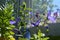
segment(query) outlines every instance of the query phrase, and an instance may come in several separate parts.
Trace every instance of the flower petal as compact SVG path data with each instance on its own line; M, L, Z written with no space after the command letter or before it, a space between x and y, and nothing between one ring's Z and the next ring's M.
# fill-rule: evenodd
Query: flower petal
M12 20L11 19L10 24L15 24L16 22Z

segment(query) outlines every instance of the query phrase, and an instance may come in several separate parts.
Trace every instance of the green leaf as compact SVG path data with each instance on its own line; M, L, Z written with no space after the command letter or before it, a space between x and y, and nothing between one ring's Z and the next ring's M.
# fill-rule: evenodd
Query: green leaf
M5 29L12 30L12 28L10 27L5 27L7 28Z
M10 34L13 35L15 33L11 31L10 30Z
M11 17L11 20L14 20L15 18L16 17Z
M9 32L5 32L4 36L7 37L11 34Z
M10 25L11 29L12 28L16 27L14 25Z

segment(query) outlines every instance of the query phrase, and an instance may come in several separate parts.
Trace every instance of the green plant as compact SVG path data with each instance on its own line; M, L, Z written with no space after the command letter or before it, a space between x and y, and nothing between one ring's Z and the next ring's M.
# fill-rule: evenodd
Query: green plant
M20 20L21 19L19 23L18 24L18 29L22 27L23 25L25 29L26 27L26 26L28 22L27 22L30 18L29 17L29 13L32 9L31 8L27 8L26 5L26 3L24 1L23 3L20 7L20 13L19 11L18 16L20 16Z
M45 35L46 34L42 33L39 29L38 34L33 34L34 37L31 38L31 40L33 39L34 40L48 40L49 38L50 37L45 37Z
M12 5L7 3L4 9L2 10L0 10L0 31L1 37L8 38L10 36L14 34L14 32L12 32L12 30L15 26L10 24L10 20L14 20L12 18L13 9L13 6Z

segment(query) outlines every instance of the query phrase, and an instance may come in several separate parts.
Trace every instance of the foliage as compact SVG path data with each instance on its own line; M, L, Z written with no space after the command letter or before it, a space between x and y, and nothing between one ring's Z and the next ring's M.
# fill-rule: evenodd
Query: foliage
M20 10L20 17L21 17L21 21L22 23L20 23L20 26L24 26L25 28L26 24L24 25L25 22L27 22L25 20L27 15L29 16L29 14L26 11L27 8L26 8L26 4L23 2L23 5L22 6L20 6L20 8L21 10ZM47 37L45 39L44 34L39 29L39 32L38 32L39 33L34 35L34 37L32 37L33 40L40 40L41 38L42 40L47 40L47 39L50 39ZM22 39L24 40L23 38L18 38L22 40ZM25 4L25 5L24 4ZM26 16L25 16L26 15ZM29 19L29 18L28 18ZM22 24L23 24L23 25ZM42 37L43 37L43 38Z
M36 1L38 0L33 0L33 10L34 8L33 12L36 12L37 10L41 13L46 13L47 11L47 1L45 0L40 0Z
M0 0L0 8L2 8L3 9L5 5L6 0L1 0L3 1Z
M53 3L53 0L37 0L39 1L36 0L31 1L33 2L33 12L36 12L37 10L41 13L47 13L47 11L48 7L51 11L53 11L53 7L57 7L57 5L53 5L52 1Z
M38 34L33 34L33 37L31 37L31 40L48 40L49 38L50 37L45 37L45 35L46 34L42 33L39 29Z
M13 13L13 6L10 3L5 6L5 8L3 10L0 10L0 12L1 14L0 14L0 32L2 37L12 38L8 40L16 40L13 37L9 37L14 34L14 32L12 32L12 30L15 26L13 26L17 24L17 26L16 27L18 27L19 30L18 31L21 29L21 27L23 27L26 28L28 22L26 21L29 20L29 14L27 11L33 10L29 8L26 8L26 3L24 1L23 3L22 6L20 6L20 13L18 13L18 17L16 18L16 21L15 18L12 16L12 13ZM33 8L35 12L35 9L37 9L40 10L40 13L46 13L47 12L47 5L50 5L51 8L54 7L49 4L47 4L48 3L48 1L45 0L45 1L39 0L37 1L37 0L34 0L33 4L35 4L33 5L34 6ZM44 36L45 36L45 34L43 34L39 29L38 34L33 34L34 37L32 37L33 40L47 40L47 39L50 39L47 37L46 39ZM45 16L43 18L44 19L44 22L41 22L43 26L43 25L46 26L45 23L44 23L46 20ZM25 40L25 38L19 38L19 40ZM14 23L10 24L10 20L12 20ZM27 31L24 29L24 32L21 33L24 34ZM49 2L51 2L50 0ZM14 25L11 24L14 24ZM19 18L21 18L19 19ZM37 4L38 4L38 5ZM37 6L36 5L37 5ZM14 21L15 20L15 21ZM39 21L40 22L40 21ZM16 23L15 22L16 22ZM37 22L38 23L38 22ZM14 23L15 23L15 24Z
M26 26L27 25L27 21L30 19L25 17L29 17L29 12L26 12L32 10L31 8L26 8L26 3L24 1L21 7L20 5L20 11L19 15L21 20L20 21L20 26Z
M53 8L58 6L53 4L53 0L48 0L47 3L48 7L52 12L53 10Z
M1 37L3 37L7 38L5 37L9 38L7 37L14 34L14 32L12 32L12 30L15 26L10 24L10 20L13 20L11 18L13 17L11 16L13 12L13 6L12 5L7 3L4 9L2 10L0 10L0 26L1 30L0 28Z
M18 40L28 40L25 38L20 38L19 36Z

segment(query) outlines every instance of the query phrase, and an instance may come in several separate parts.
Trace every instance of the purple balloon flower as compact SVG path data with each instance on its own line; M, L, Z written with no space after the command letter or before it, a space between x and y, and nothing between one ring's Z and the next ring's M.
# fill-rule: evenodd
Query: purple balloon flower
M56 20L56 18L51 16L48 16L48 18L53 24Z
M51 10L49 10L47 16L48 20L49 20L53 23L55 23L56 19L55 17L51 16Z
M16 22L12 20L10 20L10 24L15 24Z
M41 20L37 20L37 22L35 23L33 23L31 24L35 26L39 25L40 21Z
M20 19L18 16L15 21L11 20L10 19L10 24L15 24L13 25L18 26L18 21L19 23Z

